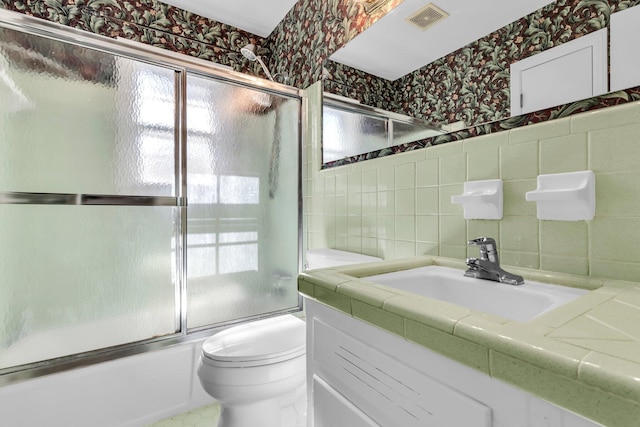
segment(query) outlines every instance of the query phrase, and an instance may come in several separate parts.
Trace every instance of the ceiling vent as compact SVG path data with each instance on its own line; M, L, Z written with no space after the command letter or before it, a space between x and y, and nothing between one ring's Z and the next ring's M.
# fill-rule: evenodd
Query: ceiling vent
M424 7L405 19L410 23L414 25L423 31L427 30L429 28L434 25L441 20L449 16L448 14L438 7L433 4L434 3L430 3Z

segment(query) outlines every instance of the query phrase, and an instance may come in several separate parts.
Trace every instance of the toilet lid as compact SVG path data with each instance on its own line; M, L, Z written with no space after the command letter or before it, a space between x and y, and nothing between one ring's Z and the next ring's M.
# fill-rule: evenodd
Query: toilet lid
M305 353L305 322L291 315L284 315L231 327L214 335L203 343L203 362L210 365L231 367L254 366L276 363L297 357Z

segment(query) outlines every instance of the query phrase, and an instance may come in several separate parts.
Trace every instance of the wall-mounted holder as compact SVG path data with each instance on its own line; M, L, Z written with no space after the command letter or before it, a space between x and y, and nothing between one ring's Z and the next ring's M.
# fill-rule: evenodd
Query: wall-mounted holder
M591 171L581 171L578 172L542 175L537 176L537 189L526 193L525 200L537 202L537 218L543 220L577 221L582 220L592 220L595 215L595 174Z
M503 218L503 184L501 179L493 179L495 180L474 181L464 182L464 192L462 195L452 196L450 201L454 204L462 204L463 206L465 219L493 219L498 220Z

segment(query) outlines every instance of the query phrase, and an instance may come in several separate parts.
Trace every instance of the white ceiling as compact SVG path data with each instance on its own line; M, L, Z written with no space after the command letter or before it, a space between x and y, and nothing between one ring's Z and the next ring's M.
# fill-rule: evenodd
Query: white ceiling
M389 80L395 80L432 62L554 1L546 0L529 0L525 1L503 0L436 0L432 2L450 15L424 32L406 22L406 18L428 4L431 0L405 0L399 6L332 55L330 59ZM268 36L294 5L297 0L165 0L170 4L214 20L225 23L263 37Z
M267 37L283 19L298 0L162 0L169 4L210 19L230 25L262 37Z

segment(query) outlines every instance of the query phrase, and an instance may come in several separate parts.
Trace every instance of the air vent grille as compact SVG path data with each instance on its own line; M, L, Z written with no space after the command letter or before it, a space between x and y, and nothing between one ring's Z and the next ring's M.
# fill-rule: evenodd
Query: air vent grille
M427 30L429 28L441 20L449 16L448 14L438 7L433 4L434 3L430 3L424 7L405 19L409 22L417 27L423 31Z

